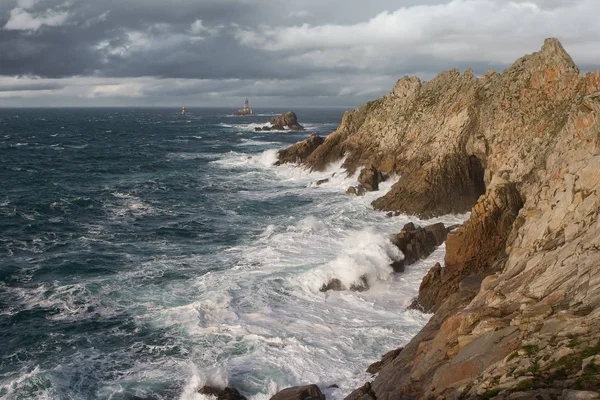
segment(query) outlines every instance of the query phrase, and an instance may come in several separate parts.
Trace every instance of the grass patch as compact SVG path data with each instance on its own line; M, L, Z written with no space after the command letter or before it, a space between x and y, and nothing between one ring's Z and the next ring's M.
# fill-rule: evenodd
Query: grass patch
M597 365L592 361L593 362L591 362L585 366L584 370L584 374L589 375L597 374L600 373L600 367Z
M534 387L534 383L533 380L522 380L524 381L520 381L515 388L518 391L524 391L532 389Z
M488 390L490 391L486 391L481 397L481 399L486 400L492 399L493 398L497 396L500 392L500 390Z
M516 351L514 352L508 356L507 361L508 362L509 362L515 358L518 357L518 352Z
M597 375L586 375L588 376L583 376L577 379L573 385L573 389L580 390L584 390L597 391L600 386L600 377Z
M525 345L527 346L523 346L522 348L527 354L529 356L538 352L539 350L539 346L537 345Z
M535 362L525 371L534 375L538 375L539 373L539 365L537 361L533 361Z

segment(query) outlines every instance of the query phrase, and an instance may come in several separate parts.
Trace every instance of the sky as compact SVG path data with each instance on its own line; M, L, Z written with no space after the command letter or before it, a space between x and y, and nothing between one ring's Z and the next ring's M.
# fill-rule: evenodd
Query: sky
M354 107L391 91L396 80L406 75L416 75L428 81L442 70L471 67L476 74L484 74L489 67L500 72L521 56L538 50L546 37L558 37L583 72L600 67L600 0L294 0L46 0L0 0L0 107L45 106L242 106L246 96L254 107L283 106L331 106Z

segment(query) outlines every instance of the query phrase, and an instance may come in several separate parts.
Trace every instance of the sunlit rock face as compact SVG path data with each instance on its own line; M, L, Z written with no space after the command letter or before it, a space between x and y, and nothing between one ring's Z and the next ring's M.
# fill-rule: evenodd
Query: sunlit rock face
M433 268L424 280L415 305L435 313L426 327L390 361L383 366L374 381L359 395L382 400L409 398L478 398L495 395L518 398L585 395L584 391L597 390L600 381L594 358L600 351L600 220L600 72L582 74L557 39L547 39L540 51L521 58L501 74L491 71L478 78L469 69L462 74L458 70L444 71L428 83L411 76L400 79L390 94L346 113L340 126L302 162L314 170L322 170L330 163L345 157L345 166L351 173L366 167L401 177L391 190L372 203L376 209L417 215L423 218L470 211L472 216L464 225L447 236L445 265Z

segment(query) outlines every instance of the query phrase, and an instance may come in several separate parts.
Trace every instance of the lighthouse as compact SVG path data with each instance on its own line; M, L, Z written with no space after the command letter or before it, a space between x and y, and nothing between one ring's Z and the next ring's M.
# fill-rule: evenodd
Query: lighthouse
M253 111L249 106L249 102L247 98L246 97L244 104L244 108L235 112L234 111L234 115L243 116L253 115Z

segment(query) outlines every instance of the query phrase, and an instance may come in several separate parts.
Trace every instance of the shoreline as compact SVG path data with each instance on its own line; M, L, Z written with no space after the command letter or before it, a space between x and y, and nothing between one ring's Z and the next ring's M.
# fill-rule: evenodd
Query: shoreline
M380 176L396 174L402 177L387 194L372 203L376 210L417 215L425 219L449 213L472 211L468 222L448 235L444 266L434 266L426 275L420 287L417 302L424 310L435 312L428 324L400 351L390 353L376 378L348 396L346 400L382 400L421 398L526 398L540 396L563 398L597 398L600 378L594 366L600 361L600 279L596 266L600 256L596 249L600 228L598 219L600 186L600 71L582 75L557 39L547 39L539 52L525 56L501 74L491 71L477 79L470 69L461 75L458 70L446 71L427 83L409 76L398 81L392 93L346 113L339 128L320 143L311 137L279 153L281 162L295 162L317 171L345 156L343 166L349 173L360 172L362 188L369 190ZM360 186L348 192L361 195ZM582 339L576 343L570 342L575 334Z

